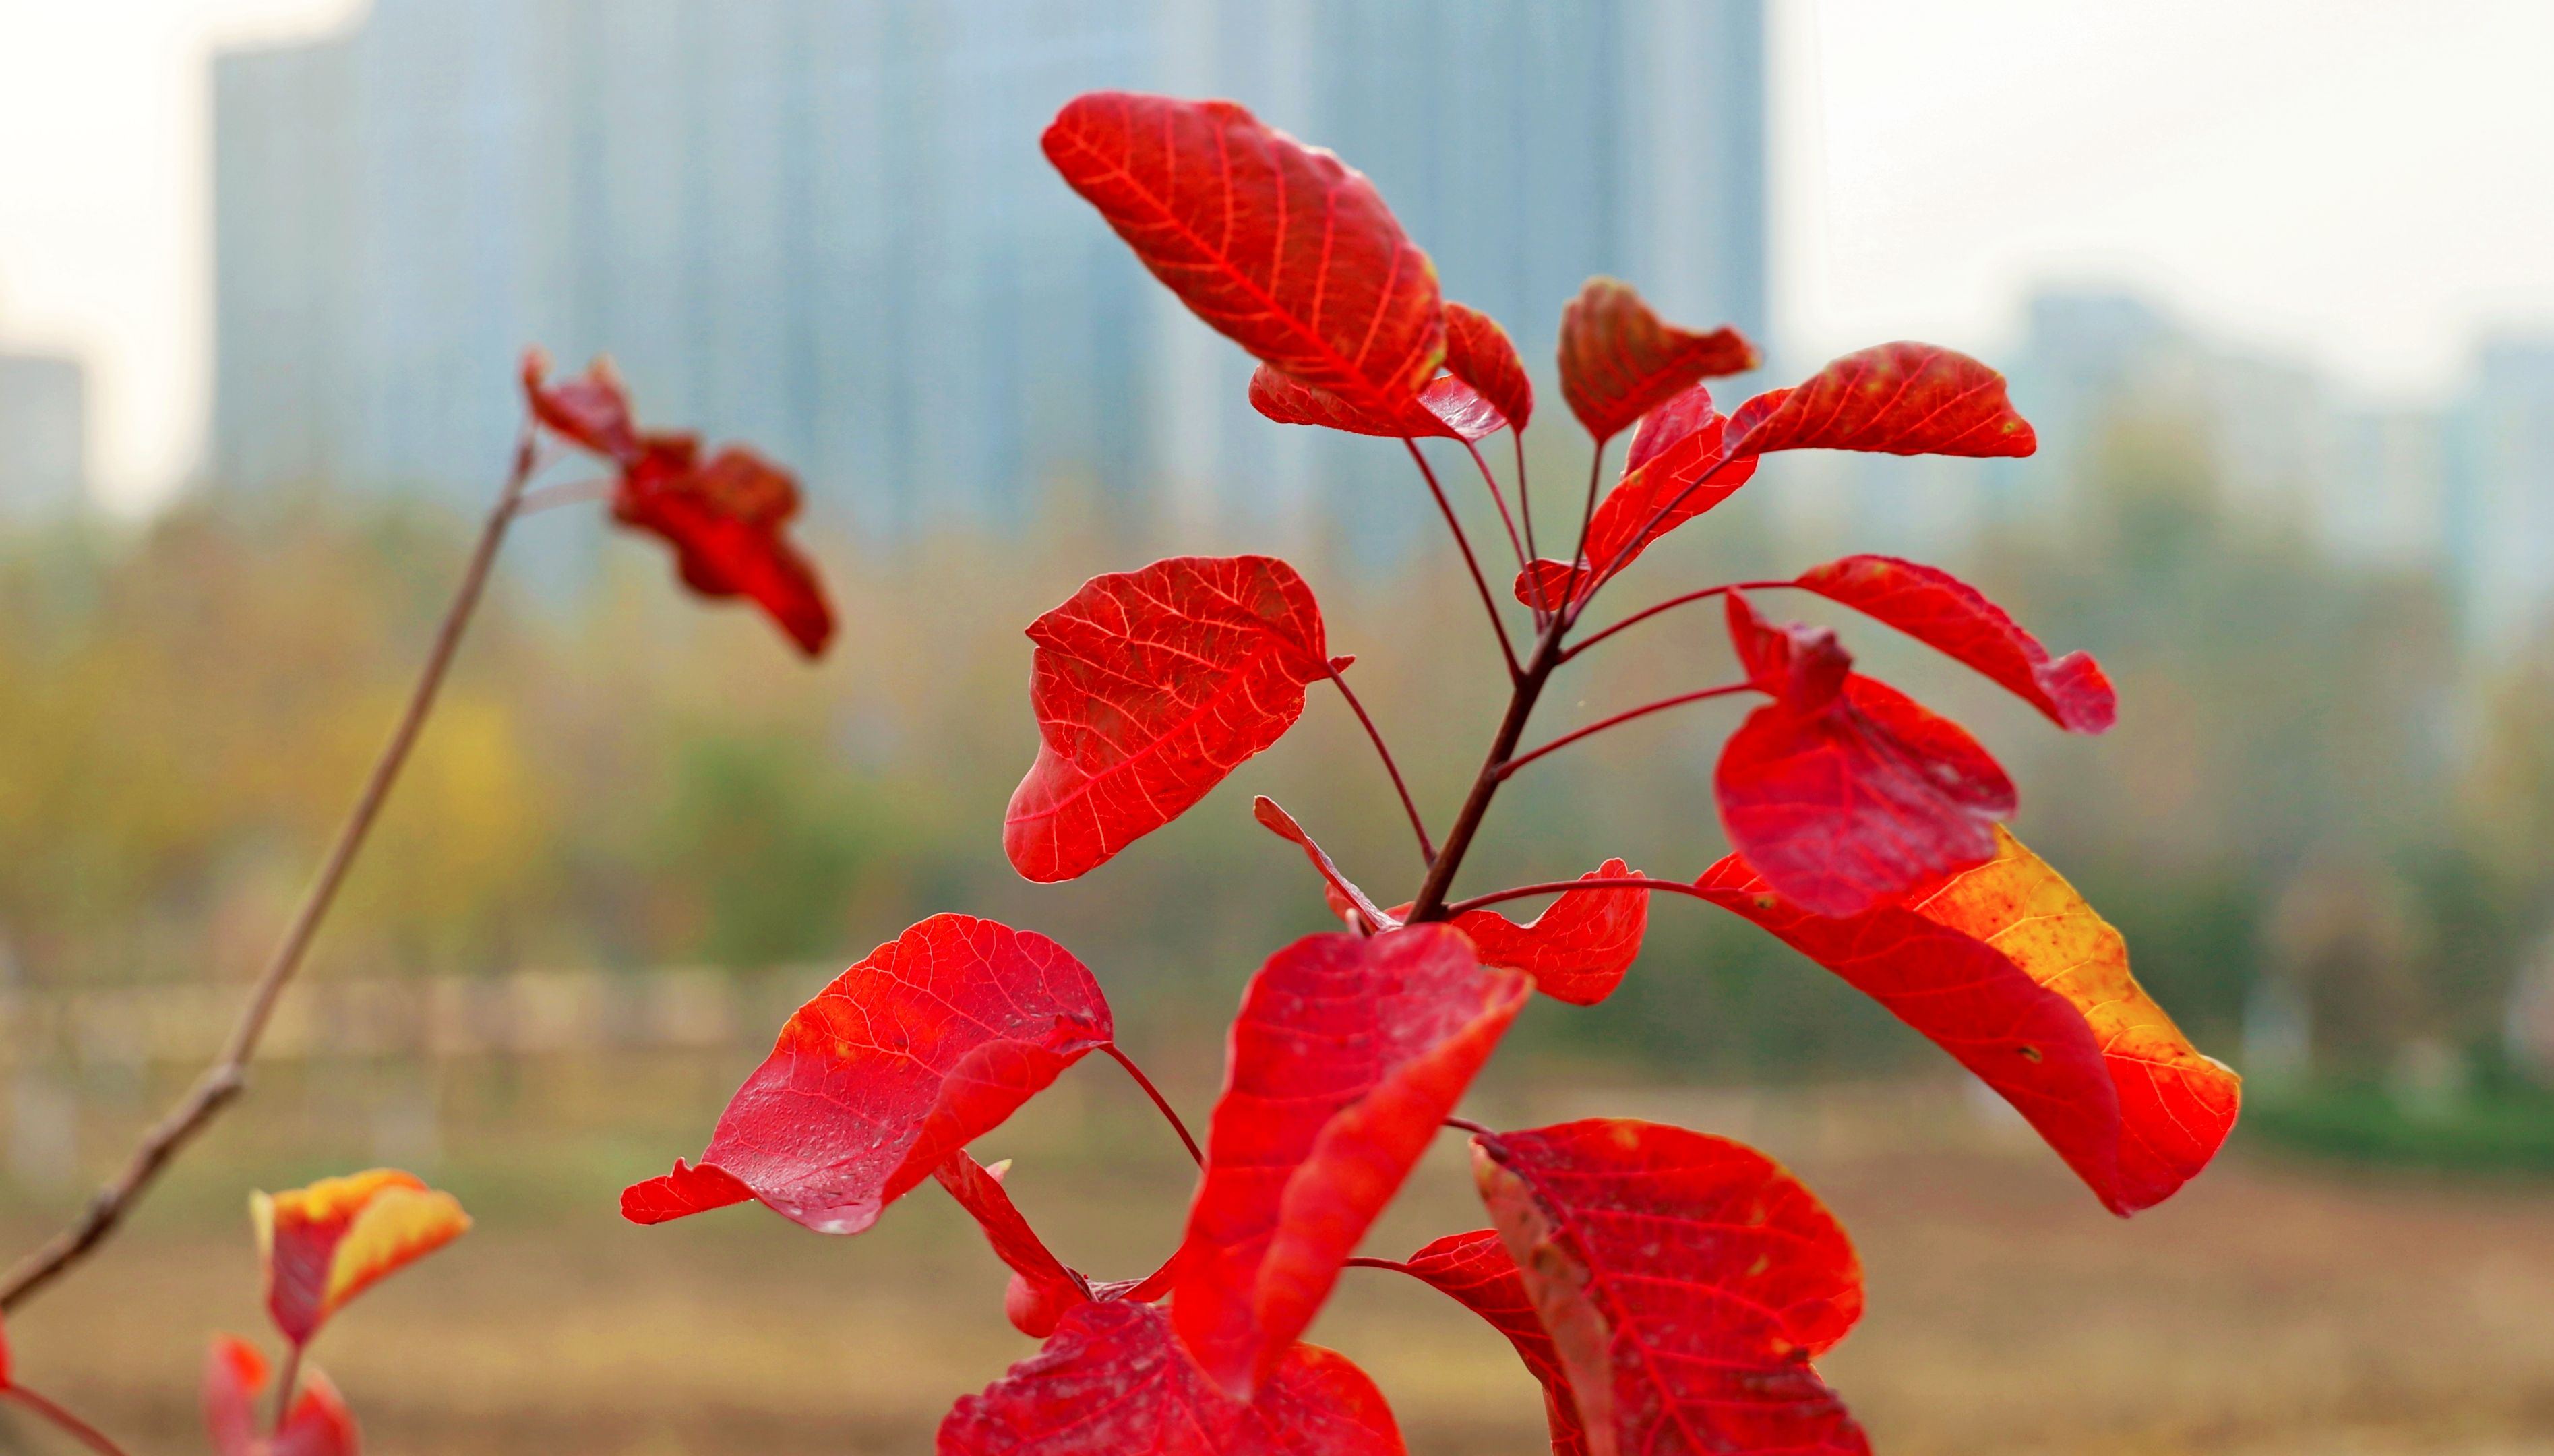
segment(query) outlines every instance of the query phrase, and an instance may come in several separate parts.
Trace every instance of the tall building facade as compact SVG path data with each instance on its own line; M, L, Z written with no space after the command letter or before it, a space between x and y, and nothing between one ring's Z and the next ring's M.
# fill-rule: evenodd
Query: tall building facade
M648 416L751 440L801 470L817 508L883 540L942 521L1020 522L1062 482L1132 506L1221 516L1319 511L1327 494L1357 489L1376 459L1248 414L1245 360L1177 307L1044 164L1036 138L1065 98L1103 86L1229 96L1370 172L1456 296L1508 321L1530 359L1548 359L1559 306L1590 273L1623 274L1680 319L1766 326L1763 28L1758 0L1279 0L1243 6L1189 0L378 0L360 25L315 43L225 54L215 61L216 365L211 476L238 487L296 482L484 494L511 441L515 353L538 341L567 363L612 352Z
M86 502L88 486L86 446L87 395L85 370L76 359L52 355L0 353L0 516L20 517L52 515L79 509Z

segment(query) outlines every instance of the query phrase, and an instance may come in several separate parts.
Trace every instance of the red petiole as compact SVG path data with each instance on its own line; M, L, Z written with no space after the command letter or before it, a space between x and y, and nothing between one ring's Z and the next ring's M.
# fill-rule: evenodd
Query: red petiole
M1100 1049L1120 1064L1150 1099L1175 1132L1196 1164L1203 1168L1205 1161L1202 1150L1183 1121L1160 1090L1138 1065L1112 1042L1104 1045Z

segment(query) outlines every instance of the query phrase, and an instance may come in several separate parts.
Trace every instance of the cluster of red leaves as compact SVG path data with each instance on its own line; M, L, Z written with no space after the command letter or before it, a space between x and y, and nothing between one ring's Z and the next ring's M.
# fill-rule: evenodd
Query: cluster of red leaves
M832 611L812 566L781 533L800 508L799 489L791 475L744 445L730 444L704 459L698 435L638 430L625 388L607 360L596 360L585 375L553 384L546 382L549 364L536 350L523 361L522 383L533 418L552 436L607 460L619 473L610 504L616 520L656 535L672 545L683 584L707 598L747 598L762 608L801 650L811 656L821 653L835 629Z
M1608 996L1637 959L1653 892L1720 904L1873 996L2012 1101L2107 1206L2124 1215L2166 1197L2211 1158L2237 1113L2234 1074L2196 1052L2132 979L2120 936L2005 829L2017 797L2001 767L1962 728L1859 673L1830 628L1772 622L1734 586L1677 600L1722 596L1739 683L1764 699L1726 742L1713 781L1732 853L1688 884L1606 861L1522 924L1479 902L1446 904L1436 858L1420 899L1389 909L1360 889L1291 814L1259 798L1259 823L1301 849L1344 931L1307 937L1269 957L1244 988L1182 1240L1152 1275L1100 1281L1056 1257L969 1145L1093 1050L1124 1062L1097 979L1052 941L974 918L934 916L853 967L788 1020L771 1055L731 1101L701 1161L628 1189L624 1214L648 1223L754 1198L811 1229L853 1234L929 1176L975 1218L1009 1275L1005 1312L1044 1348L951 1411L938 1436L943 1456L1146 1452L1387 1456L1404 1448L1381 1395L1343 1358L1301 1341L1348 1262L1534 992L1581 1006ZM1859 1317L1862 1273L1842 1230L1807 1190L1762 1154L1702 1133L1622 1119L1469 1132L1488 1228L1439 1239L1399 1264L1505 1334L1544 1389L1556 1453L1863 1453L1865 1437L1812 1365ZM1259 359L1249 397L1271 419L1408 440L1526 429L1534 390L1504 329L1440 293L1433 269L1360 174L1225 103L1101 93L1068 104L1044 138L1052 163L1197 315ZM1093 580L1029 627L1037 755L1006 816L1005 850L1029 880L1076 878L1181 815L1298 721L1313 683L1345 684L1310 587L1281 560L1180 557ZM1903 343L1862 352L1720 415L1702 381L1757 367L1746 339L1666 324L1626 284L1598 279L1564 313L1559 363L1565 398L1597 443L1635 428L1626 464L1570 561L1523 561L1516 589L1545 637L1518 690L1539 684L1584 607L1655 539L1738 490L1767 453L1807 448L1970 455L2029 454L2033 439L1991 369L1947 350ZM2070 731L2101 732L2116 716L2111 685L2088 656L2055 657L1979 592L1930 566L1856 555L1780 583L1853 608L1977 669ZM1524 755L1485 767L1471 820Z

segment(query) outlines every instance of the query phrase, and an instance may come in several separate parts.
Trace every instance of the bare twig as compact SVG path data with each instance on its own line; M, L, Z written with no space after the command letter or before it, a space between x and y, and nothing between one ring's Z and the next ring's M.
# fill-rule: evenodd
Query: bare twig
M489 515L402 717L265 969L216 1061L145 1137L119 1175L99 1189L73 1223L21 1260L0 1283L0 1310L11 1310L89 1254L114 1231L172 1159L244 1090L248 1066L285 989L301 962L423 728L463 633L484 592L491 568L535 464L534 438L527 426L516 450L509 478Z

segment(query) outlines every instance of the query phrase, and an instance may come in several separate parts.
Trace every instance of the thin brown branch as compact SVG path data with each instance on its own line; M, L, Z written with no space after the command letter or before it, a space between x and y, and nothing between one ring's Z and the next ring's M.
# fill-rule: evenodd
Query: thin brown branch
M118 1176L99 1189L75 1221L19 1262L0 1283L0 1310L12 1310L96 1248L112 1233L173 1158L236 1097L245 1087L247 1070L281 996L300 964L425 724L536 462L534 438L527 426L516 449L511 474L493 506L403 714L280 943L255 985L219 1057L142 1141Z
M125 1456L123 1450L110 1438L55 1401L21 1385L0 1386L0 1397L15 1400L33 1413L53 1424L102 1456Z

